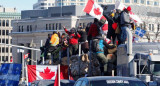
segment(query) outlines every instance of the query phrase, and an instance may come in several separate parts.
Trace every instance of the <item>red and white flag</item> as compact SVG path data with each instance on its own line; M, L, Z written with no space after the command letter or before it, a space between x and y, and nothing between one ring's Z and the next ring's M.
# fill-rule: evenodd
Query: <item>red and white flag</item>
M85 12L96 18L100 20L103 16L103 8L92 0L88 0L88 1L85 7L84 12Z
M128 7L126 6L122 3L120 2L122 1L116 0L115 5L115 9L120 9L121 11L126 8ZM132 12L129 13L131 19L132 18L135 22L139 23L142 23L142 20L136 15Z
M105 38L105 40L107 43L107 44L111 43L111 40L107 38Z
M28 73L28 82L32 82L36 80L43 80L47 79L51 80L55 80L55 78L57 74L57 65L55 66L39 65L27 65Z
M24 55L24 59L28 58L29 53L28 53Z

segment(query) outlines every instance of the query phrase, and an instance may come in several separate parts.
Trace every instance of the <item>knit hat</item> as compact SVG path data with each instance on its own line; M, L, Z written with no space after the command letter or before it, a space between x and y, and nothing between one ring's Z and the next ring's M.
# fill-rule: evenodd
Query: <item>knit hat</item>
M129 5L127 8L128 11L131 11L131 7Z

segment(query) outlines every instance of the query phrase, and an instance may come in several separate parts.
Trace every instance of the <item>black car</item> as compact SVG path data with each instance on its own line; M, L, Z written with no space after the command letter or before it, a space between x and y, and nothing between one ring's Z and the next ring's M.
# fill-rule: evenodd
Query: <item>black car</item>
M85 77L78 79L74 85L75 86L147 86L145 83L140 80L136 78L128 77L122 77L114 76L116 77L108 76L98 76L94 77Z
M54 86L54 80L37 80L33 82L32 81L31 86ZM70 80L62 79L64 80L60 80L60 82L61 86L73 86L75 82L76 81Z

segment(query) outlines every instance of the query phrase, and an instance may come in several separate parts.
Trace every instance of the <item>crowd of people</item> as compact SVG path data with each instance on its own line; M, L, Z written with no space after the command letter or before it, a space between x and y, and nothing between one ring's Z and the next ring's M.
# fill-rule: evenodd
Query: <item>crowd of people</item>
M93 23L89 23L85 28L83 28L80 26L77 28L71 28L69 32L65 26L63 27L65 32L66 33L61 33L54 31L51 35L49 34L44 47L41 48L42 52L42 58L44 55L45 60L48 59L49 59L49 64L53 64L54 62L54 61L58 60L59 51L61 51L61 56L62 58L67 56L67 49L69 46L69 56L75 55L79 53L78 52L79 44L81 44L81 53L85 53L86 54L91 50L92 52L96 57L100 63L101 64L103 65L104 69L104 75L107 75L107 73L108 59L106 58L106 54L105 50L108 49L112 49L117 47L118 45L123 44L124 44L127 38L126 31L127 28L131 28L134 22L129 16L129 12L131 11L131 7L129 5L127 8L122 11L118 10L120 9L113 10L115 11L108 13L110 14L104 12L103 14L105 18L103 18L99 20L95 18ZM113 45L111 45L105 40L106 38L110 39ZM108 21L108 26L105 25L105 22ZM105 30L104 32L103 29L105 29ZM107 31L106 28L108 29Z

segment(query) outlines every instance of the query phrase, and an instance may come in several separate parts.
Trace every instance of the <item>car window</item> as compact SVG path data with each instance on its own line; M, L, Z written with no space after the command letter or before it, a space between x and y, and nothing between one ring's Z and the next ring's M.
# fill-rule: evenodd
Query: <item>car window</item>
M81 85L82 86L87 86L87 82L85 81L83 81Z
M79 82L78 80L74 86L81 86L82 81L79 80Z
M99 81L92 81L90 82L90 86L147 86L141 81L135 81L121 80L103 80Z

